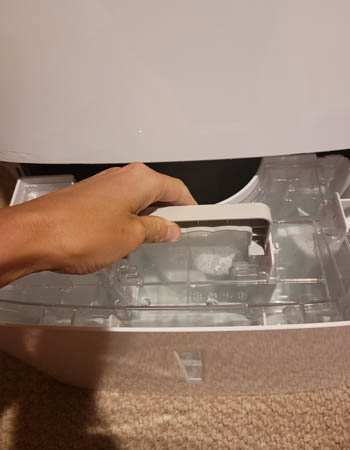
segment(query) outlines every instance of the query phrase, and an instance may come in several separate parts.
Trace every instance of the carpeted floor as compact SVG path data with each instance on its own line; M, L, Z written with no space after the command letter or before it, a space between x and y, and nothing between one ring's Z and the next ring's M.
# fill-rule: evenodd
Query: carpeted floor
M241 397L199 398L120 395L115 393L87 391L60 384L9 356L0 353L0 450L103 450L128 449L245 449L249 450L262 449L309 449L350 449L350 388L336 389L318 392L262 397Z

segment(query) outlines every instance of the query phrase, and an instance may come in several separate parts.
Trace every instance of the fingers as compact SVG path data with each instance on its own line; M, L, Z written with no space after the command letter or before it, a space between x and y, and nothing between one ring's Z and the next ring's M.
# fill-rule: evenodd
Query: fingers
M90 190L96 198L99 196L105 201L109 201L111 205L114 204L128 212L134 214L138 214L150 205L157 202L161 202L176 205L193 205L197 203L190 193L188 189L181 180L156 172L145 165L141 163L133 163L123 167L114 167L103 171L77 184L85 191Z
M181 238L181 231L179 227L174 223L157 216L143 216L139 218L144 227L145 233L144 238L144 242L150 243L161 242L175 242Z
M176 205L195 205L197 203L183 182L179 179L175 178L156 172L145 165L141 163L133 163L122 168L116 175L120 177L125 177L126 181L132 187L129 192L134 197L133 208L133 212L139 213L151 204L158 202L170 203Z
M196 205L197 203L185 185L182 180L157 173L161 178L160 182L162 183L163 191L160 197L157 201L167 202L171 203L175 205Z

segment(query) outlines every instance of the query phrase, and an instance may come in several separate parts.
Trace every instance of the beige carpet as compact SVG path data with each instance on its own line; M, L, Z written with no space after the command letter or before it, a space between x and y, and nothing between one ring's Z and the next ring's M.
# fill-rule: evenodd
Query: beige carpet
M96 393L63 385L45 376L7 355L0 354L0 450L70 450L161 449L267 449L323 449L350 449L350 388L310 393L261 397L194 398L121 395L105 392Z

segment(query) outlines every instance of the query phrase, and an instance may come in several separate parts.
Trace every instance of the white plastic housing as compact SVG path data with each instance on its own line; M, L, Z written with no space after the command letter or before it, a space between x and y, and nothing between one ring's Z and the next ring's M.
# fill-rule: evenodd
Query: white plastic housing
M193 160L277 155L348 148L350 143L350 99L349 90L350 68L349 52L350 30L349 25L350 1L288 0L251 0L247 2L238 0L157 0L141 1L119 0L30 0L0 0L0 160L9 161L50 163L111 163L116 162Z

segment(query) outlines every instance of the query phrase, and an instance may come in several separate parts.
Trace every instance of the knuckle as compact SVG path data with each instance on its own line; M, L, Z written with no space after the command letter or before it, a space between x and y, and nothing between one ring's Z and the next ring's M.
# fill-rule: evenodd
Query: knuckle
M159 240L160 240L166 228L165 222L162 218L158 217L156 217L155 223L155 227L154 234L156 239Z
M179 187L179 188L183 189L187 189L186 185L184 183L180 178L176 178L176 181Z
M126 167L130 170L137 172L145 171L147 168L148 167L144 164L140 162L134 162L132 163L131 163L127 166Z
M133 238L137 244L141 244L145 241L146 235L146 230L144 224L139 220L134 220L134 223L132 229Z

